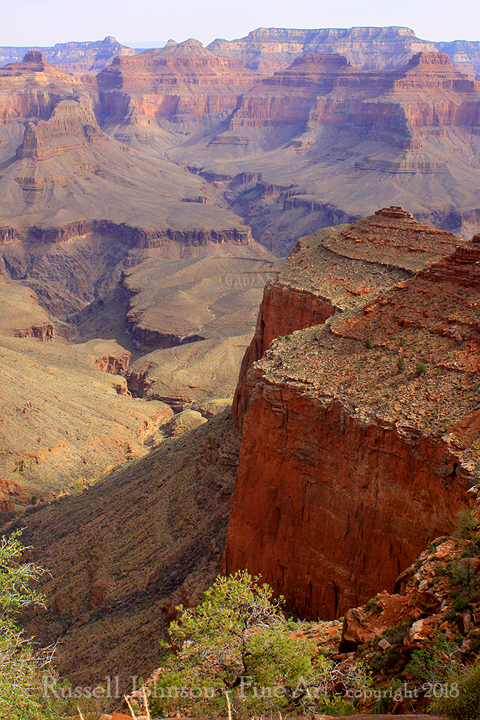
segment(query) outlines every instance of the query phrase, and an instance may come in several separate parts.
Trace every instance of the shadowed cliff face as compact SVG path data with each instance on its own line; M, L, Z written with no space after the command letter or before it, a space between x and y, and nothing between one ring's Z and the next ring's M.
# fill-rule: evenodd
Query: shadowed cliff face
M225 538L231 494L237 465L239 436L232 427L229 410L188 434L166 440L143 459L123 466L75 498L67 498L40 509L33 508L21 519L25 542L35 547L30 557L52 571L43 577L42 590L46 594L48 610L26 620L27 631L46 645L58 641L56 661L62 675L76 684L104 683L106 675L118 675L122 692L131 689L131 675L148 675L158 665L161 641L178 604L193 605L218 574Z
M299 331L275 341L264 357L250 368L244 380L243 397L247 397L238 478L233 501L223 568L227 572L244 567L261 575L285 596L292 611L331 619L383 589L392 590L397 575L417 556L428 540L450 530L457 509L463 507L465 490L479 480L476 376L480 354L476 306L480 298L480 243L461 243L454 253L408 280L402 280L389 289L363 298L363 307L331 317L326 324ZM354 234L355 225L341 234L347 243Z

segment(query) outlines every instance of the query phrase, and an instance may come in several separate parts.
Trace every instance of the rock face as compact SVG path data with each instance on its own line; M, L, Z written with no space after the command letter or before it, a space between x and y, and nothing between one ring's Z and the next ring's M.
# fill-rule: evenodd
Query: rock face
M403 27L355 27L347 29L320 29L310 30L271 28L259 28L249 33L245 38L229 41L218 39L212 42L207 48L221 57L240 58L247 67L270 74L274 71L287 66L299 56L314 53L341 53L354 65L369 69L398 67L408 61L412 55L418 52L430 52L435 49L434 44L417 38L413 30Z
M52 47L35 48L21 47L0 47L0 66L21 61L24 56L31 51L42 53L48 63L70 74L79 75L86 73L96 73L103 68L109 65L116 56L131 56L136 54L135 50L121 45L114 37L108 36L102 41L90 42L78 42L58 43Z
M450 42L435 42L434 44L437 50L448 55L455 66L462 71L476 80L480 80L480 42L476 41L468 41L459 40Z
M479 480L475 379L479 358L479 340L475 309L480 295L480 243L476 242L458 247L451 255L379 294L357 310L332 317L326 323L275 341L266 355L249 369L245 381L248 405L244 419L238 479L233 500L223 568L227 573L245 567L261 576L283 594L293 612L327 618L342 615L347 608L358 604L382 589L392 590L397 574L411 562L430 539L450 529L456 508L464 506L464 491Z
M259 77L252 71L248 70L239 60L217 57L199 42L192 39L179 44L170 40L165 48L146 51L132 58L117 57L108 68L99 73L97 80L101 103L100 111L106 123L118 120L132 122L137 114L149 118L168 121L175 124L204 122L209 125L220 120L230 114L237 104L237 98L254 84Z
M398 206L378 210L375 214L359 220L349 226L341 225L320 231L309 237L301 238L277 277L266 285L253 339L243 359L233 407L236 426L240 427L248 402L248 395L245 384L246 374L251 365L262 357L275 338L289 334L297 330L323 323L331 316L364 304L382 289L392 286L447 254L465 241L451 233L438 230L416 221L409 212Z
M477 588L480 559L478 551L479 532L477 527L467 528L459 523L453 536L437 537L398 578L393 593L380 592L364 606L349 609L345 616L340 647L341 653L349 653L374 667L374 682L388 679L395 660L395 672L401 672L412 657L412 651L419 650L429 653L438 641L439 632L449 646L448 652L454 652L456 658L468 667L478 654L478 645L476 641L480 628L480 606ZM403 710L410 712L413 706L400 698L394 712L401 715ZM461 583L464 576L470 579ZM425 698L420 698L420 703L425 703ZM478 486L471 490L478 493Z

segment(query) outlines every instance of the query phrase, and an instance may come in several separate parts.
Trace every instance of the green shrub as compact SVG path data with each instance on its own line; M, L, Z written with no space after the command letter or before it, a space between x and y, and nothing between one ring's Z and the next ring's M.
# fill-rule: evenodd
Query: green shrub
M444 715L452 720L478 720L480 717L480 661L478 658L474 666L466 669L457 667L451 669L447 676L447 681L444 687L449 691L445 693L446 697L439 698L435 703L432 709L436 713Z
M416 366L416 371L415 373L417 377L421 376L427 372L427 368L425 364L421 361L417 361Z
M473 515L470 510L460 510L457 515L457 525L453 534L457 537L461 537L467 539L471 539L473 530L477 529L479 523L477 519Z
M371 612L374 614L380 614L382 611L382 606L377 599L378 598L371 598L365 603L364 608L367 612Z
M238 572L233 576L219 577L205 595L204 602L194 609L179 608L179 619L170 625L171 646L163 645L170 651L164 658L155 688L148 699L152 715L170 716L177 711L199 716L226 715L226 693L236 715L268 714L294 708L303 715L327 707L330 715L346 705L342 698L335 696L334 689L340 680L345 688L357 689L365 684L367 675L361 666L351 668L349 677L336 669L335 663L321 655L316 656L315 643L292 637L290 627L282 612L283 599L274 599L272 588L245 572ZM322 687L320 695L309 692Z
M413 677L421 682L437 683L444 680L451 668L455 663L455 659L458 654L459 650L457 645L448 641L443 633L437 632L434 637L434 641L431 647L413 651L406 668L411 673Z
M372 349L374 348L374 344L372 340L369 338L368 337L365 344L367 349Z
M399 373L403 373L405 370L405 362L404 358L400 357L397 362L397 368Z
M463 596L460 596L456 597L452 605L452 609L455 613L459 613L465 611L468 607L468 601Z

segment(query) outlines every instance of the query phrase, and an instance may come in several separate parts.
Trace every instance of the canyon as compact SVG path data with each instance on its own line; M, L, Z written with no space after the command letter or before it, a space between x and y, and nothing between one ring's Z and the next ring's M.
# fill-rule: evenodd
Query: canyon
M59 670L75 682L99 681L115 666L124 677L152 672L177 603L194 605L217 574L247 567L285 596L289 612L302 617L336 619L382 590L393 592L396 580L433 538L451 532L456 511L465 507L465 491L478 482L478 365L480 114L478 43L435 44L420 39L406 27L299 30L259 28L240 40L216 40L207 47L192 39L137 53L108 38L99 43L75 43L18 53L0 53L0 215L0 526L4 532L22 526L30 557L51 570L42 580L49 608L26 619L26 628L45 644L59 640Z
M439 53L418 53L402 68L389 71L367 71L351 66L343 55L312 54L297 58L290 67L260 81L241 98L228 123L194 142L197 173L214 177L228 195L232 208L244 217L256 238L275 253L284 255L294 244L294 226L298 235L308 235L320 227L349 222L382 206L399 204L410 209L418 220L469 237L478 226L478 202L475 178L478 172L478 112L480 95L477 83L452 66L446 55ZM185 161L185 145L167 151L168 157L178 162Z
M58 68L73 75L82 75L88 73L96 73L111 63L116 56L130 56L135 55L136 51L117 42L113 36L107 36L103 41L89 42L78 42L58 43L52 47L0 47L0 66L20 62L29 51L36 51L41 52L48 62Z
M3 514L10 529L22 524L25 539L32 547L29 557L50 567L41 587L49 599L48 610L26 619L26 628L44 643L59 640L58 663L61 672L76 682L102 680L112 666L118 667L126 688L132 674L153 672L160 652L155 639L163 636L179 602L194 605L217 574L245 567L261 576L286 597L288 609L299 617L336 618L382 590L393 592L397 577L433 538L452 531L456 509L465 508L465 491L479 481L476 380L478 367L477 311L479 243L422 224L398 206L382 209L350 225L336 226L300 239L276 277L266 284L254 338L244 360L232 415L224 404L211 400L192 403L205 417L200 425L187 409L150 427L149 452L133 455L94 483L85 483L75 492L27 506L21 519ZM195 349L199 341L148 353L132 365L139 368L157 353ZM103 362L119 372L121 357ZM182 268L171 276L175 292ZM159 397L160 384L152 384L152 397Z

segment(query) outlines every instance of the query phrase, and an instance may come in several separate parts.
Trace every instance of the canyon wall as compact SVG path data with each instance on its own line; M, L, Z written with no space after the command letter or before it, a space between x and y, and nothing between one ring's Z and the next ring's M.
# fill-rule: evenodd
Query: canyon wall
M308 378L301 382L269 378L261 362L248 373L250 401L243 425L239 472L233 501L223 568L228 573L245 567L253 574L258 574L286 598L288 608L302 617L329 619L343 615L348 608L362 603L382 589L392 590L397 576L421 551L428 541L452 528L456 509L463 508L465 491L476 482L476 476L464 469L454 473L460 463L457 449L439 438L430 438L416 428L401 428L378 417L362 417L361 409L346 405L323 389L312 389ZM279 363L279 354L271 357L271 362Z
M464 507L466 489L477 482L480 475L478 423L474 386L479 357L478 325L475 320L476 297L480 295L480 278L476 263L480 255L480 242L466 244L451 234L438 235L440 255L443 242L457 250L431 267L425 260L434 249L434 237L398 207L374 215L372 244L360 250L370 256L370 273L388 249L409 263L424 241L424 269L415 276L403 269L405 279L373 286L372 275L362 278L364 294L356 295L356 304L345 306L345 286L342 311L319 325L276 339L264 356L247 370L246 359L237 391L235 410L237 424L243 423L239 471L233 501L223 567L225 573L244 568L259 574L286 598L289 608L300 615L328 618L342 615L348 607L360 604L380 590L392 590L396 578L432 538L450 530L455 521L455 510ZM359 252L355 237L367 242L367 221L360 221L323 242L344 254ZM305 266L304 279L320 264L313 264L313 238L305 238L284 268ZM258 334L250 349L252 355L260 346ZM395 227L389 249L388 221ZM383 222L385 232L381 246L379 228ZM278 315L287 314L286 304Z
M380 68L393 68L401 66L415 53L435 50L434 44L417 38L413 30L403 27L355 27L347 29L334 29L330 28L309 30L278 28L259 28L249 33L246 37L230 41L219 39L214 40L207 48L221 57L240 58L247 67L270 74L274 71L288 66L296 57L312 53L340 53L346 56L352 64L369 69Z
M50 64L64 71L74 75L80 75L84 73L95 73L109 65L116 56L131 56L137 54L134 49L124 46L117 42L113 36L106 36L103 41L88 42L76 42L58 43L52 47L0 47L0 67L6 64L16 63L22 60L26 53L32 51L37 51L42 53Z
M353 134L385 135L397 133L407 136L413 128L436 126L477 126L479 117L473 107L479 107L480 91L474 81L454 67L446 54L435 52L423 52L415 55L403 67L393 71L364 71L349 64L344 56L337 54L311 54L297 58L291 66L265 79L244 95L230 125L232 130L243 126L256 127L292 124L321 123L340 127L348 125ZM428 88L428 98L423 94Z
M106 123L119 118L132 123L136 115L159 120L163 118L175 124L190 122L211 122L214 118L227 116L236 106L238 97L255 83L258 78L256 73L246 68L239 60L219 57L213 54L198 41L191 39L179 44L171 40L164 48L146 51L134 57L116 57L110 66L97 75L97 84L100 95L100 113Z

